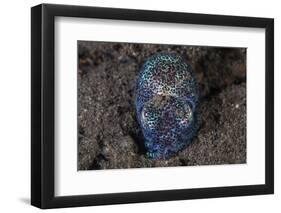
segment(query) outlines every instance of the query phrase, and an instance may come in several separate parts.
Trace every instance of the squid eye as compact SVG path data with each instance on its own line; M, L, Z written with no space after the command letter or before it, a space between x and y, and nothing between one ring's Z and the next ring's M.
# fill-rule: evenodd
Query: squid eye
M159 113L157 113L156 109L153 108L148 106L149 107L144 107L141 113L141 121L143 126L147 128L153 129L157 127L159 117Z
M176 105L178 106L177 107L175 113L176 119L179 124L179 125L183 127L188 126L192 123L193 119L193 112L191 106L187 103L180 103Z

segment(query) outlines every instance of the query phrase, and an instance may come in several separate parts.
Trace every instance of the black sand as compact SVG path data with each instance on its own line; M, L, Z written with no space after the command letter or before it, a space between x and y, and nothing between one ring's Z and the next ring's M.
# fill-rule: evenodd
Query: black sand
M160 45L89 42L78 41L78 129L79 133L78 148L78 170L151 167L231 164L246 163L246 48L220 48ZM136 120L134 101L134 90L136 77L142 65L147 58L158 52L176 52L192 65L200 88L200 127L197 135L190 146L178 153L178 155L168 160L150 160L145 155L145 149L143 145L143 137L139 126Z

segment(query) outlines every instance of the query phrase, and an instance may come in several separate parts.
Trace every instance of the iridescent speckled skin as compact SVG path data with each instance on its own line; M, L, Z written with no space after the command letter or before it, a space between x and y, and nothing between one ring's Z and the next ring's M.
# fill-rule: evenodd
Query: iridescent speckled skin
M191 143L192 139L196 133L198 128L197 120L198 90L191 66L184 61L179 55L161 53L150 57L144 64L141 69L137 80L136 91L136 99L135 101L138 121L141 127L145 140L145 146L147 149L147 154L150 158L157 159L167 159L174 155L185 147Z

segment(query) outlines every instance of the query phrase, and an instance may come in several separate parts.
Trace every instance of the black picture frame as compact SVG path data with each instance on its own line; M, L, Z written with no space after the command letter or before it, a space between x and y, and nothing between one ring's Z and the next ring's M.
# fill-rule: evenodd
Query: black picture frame
M268 18L262 18L216 15L185 13L157 11L106 8L96 7L74 6L42 4L31 8L31 102L31 204L43 209L50 208L70 207L112 204L146 202L206 198L215 198L220 197L270 194L274 193L274 19ZM54 21L57 16L70 17L93 18L108 19L141 21L191 24L244 27L257 28L264 28L266 33L265 63L266 107L265 163L265 184L258 185L232 186L192 189L184 189L157 191L103 194L63 196L57 197L54 194L55 185L54 156L55 111L54 58Z

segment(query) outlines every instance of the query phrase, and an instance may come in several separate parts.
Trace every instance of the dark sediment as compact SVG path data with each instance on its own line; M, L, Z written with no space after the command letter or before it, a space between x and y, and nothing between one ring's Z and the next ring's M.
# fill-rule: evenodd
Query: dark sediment
M78 65L78 132L79 136L78 145L78 170L151 167L199 165L246 163L246 48L219 48L164 45L88 42L78 41ZM181 55L186 61L192 65L200 90L200 127L197 135L189 146L168 160L150 160L145 155L145 148L143 144L143 137L139 126L136 120L134 101L134 91L137 75L141 66L147 58L158 52L175 52Z

